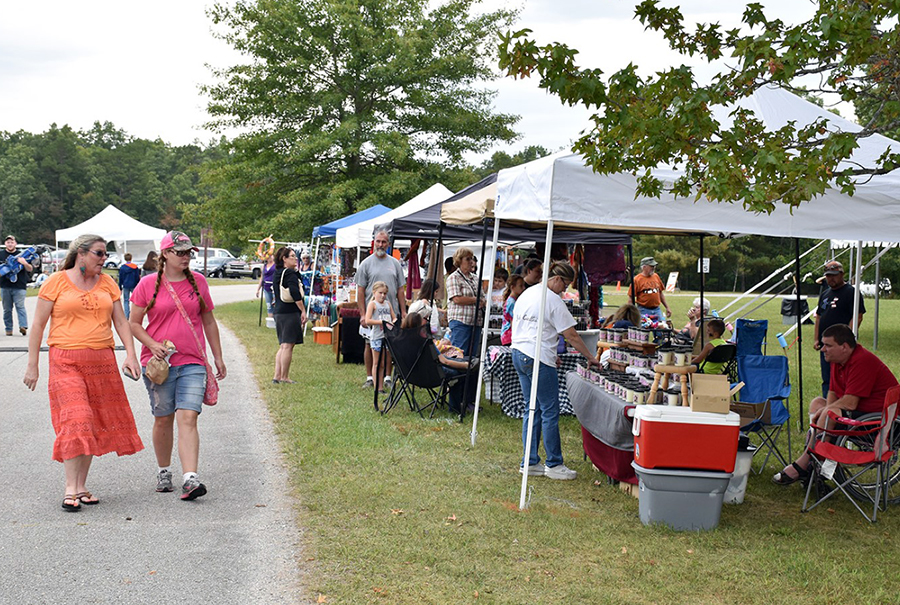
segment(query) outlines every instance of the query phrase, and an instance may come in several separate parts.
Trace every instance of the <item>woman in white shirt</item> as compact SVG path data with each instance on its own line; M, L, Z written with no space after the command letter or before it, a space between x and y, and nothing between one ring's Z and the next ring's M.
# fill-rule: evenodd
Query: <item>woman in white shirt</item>
M543 325L539 326L538 321L543 290L539 287L529 288L516 299L512 327L512 358L525 398L530 398L536 342L540 348L539 371L536 407L533 419L532 441L527 464L524 459L520 471L533 476L543 475L553 479L574 479L577 473L563 465L559 428L559 380L557 368L557 344L560 333L580 353L587 359L589 366L599 367L599 362L589 351L575 329L576 323L559 296L575 278L575 270L566 262L555 262L548 273L546 304ZM541 463L538 454L538 445L542 436L546 457L546 465ZM526 410L522 429L523 449L526 442L528 427L528 415Z

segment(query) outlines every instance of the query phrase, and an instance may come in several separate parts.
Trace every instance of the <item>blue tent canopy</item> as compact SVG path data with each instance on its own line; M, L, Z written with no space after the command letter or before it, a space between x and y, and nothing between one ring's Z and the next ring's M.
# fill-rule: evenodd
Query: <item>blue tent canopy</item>
M371 219L375 218L389 211L391 208L379 204L356 213L314 228L312 235L313 238L322 237L334 237L338 229L356 224Z

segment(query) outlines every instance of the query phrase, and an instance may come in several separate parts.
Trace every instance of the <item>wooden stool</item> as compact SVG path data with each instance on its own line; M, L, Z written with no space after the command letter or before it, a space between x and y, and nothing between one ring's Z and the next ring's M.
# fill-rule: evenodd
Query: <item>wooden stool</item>
M689 375L697 371L697 365L678 366L658 364L654 367L655 377L648 398L648 402L656 402L656 396L662 379L662 388L665 392L668 388L669 374L676 374L680 375L682 400L682 405L687 406L690 404L688 394L688 385Z

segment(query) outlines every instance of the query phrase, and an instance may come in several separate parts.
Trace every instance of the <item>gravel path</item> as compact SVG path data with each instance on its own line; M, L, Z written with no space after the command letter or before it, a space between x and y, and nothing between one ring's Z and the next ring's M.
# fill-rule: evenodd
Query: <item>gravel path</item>
M158 494L154 491L156 466L150 440L152 420L143 383L125 380L125 386L146 450L120 459L112 453L94 460L88 486L102 501L73 515L60 509L64 488L62 465L49 459L54 437L48 410L46 353L41 354L41 378L34 394L22 384L27 355L9 349L26 343L25 337L0 337L0 412L4 420L0 432L0 471L6 491L0 521L0 603L36 603L300 603L308 601L301 589L302 534L298 529L286 468L243 348L234 334L221 326L228 376L221 386L219 405L205 409L200 418L201 449L200 474L210 493L194 502L180 502L178 493ZM256 285L212 287L213 300L218 304L252 298ZM30 299L29 317L36 299ZM176 451L175 469L180 477Z

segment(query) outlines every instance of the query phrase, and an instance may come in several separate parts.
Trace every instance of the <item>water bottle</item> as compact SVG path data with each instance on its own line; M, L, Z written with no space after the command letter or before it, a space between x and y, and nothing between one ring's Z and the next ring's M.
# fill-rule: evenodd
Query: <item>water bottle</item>
M780 346L784 349L785 349L789 346L788 345L784 336L782 333L778 333L777 332L776 337Z

